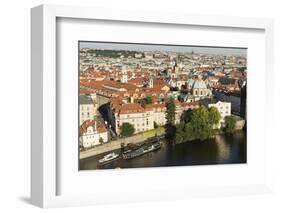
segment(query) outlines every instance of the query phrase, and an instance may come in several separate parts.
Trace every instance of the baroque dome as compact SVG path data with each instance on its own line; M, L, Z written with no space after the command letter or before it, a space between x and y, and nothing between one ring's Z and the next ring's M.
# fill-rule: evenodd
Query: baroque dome
M191 87L193 86L194 82L195 81L191 78L187 80L187 85Z
M192 88L193 89L207 89L207 87L206 83L202 80L195 80L193 85Z

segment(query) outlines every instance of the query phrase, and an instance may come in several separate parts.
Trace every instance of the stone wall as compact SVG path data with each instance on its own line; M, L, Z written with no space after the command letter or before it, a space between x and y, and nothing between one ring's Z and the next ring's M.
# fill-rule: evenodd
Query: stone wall
M83 159L100 154L121 148L121 144L124 143L126 146L129 142L130 143L136 144L144 141L147 139L142 133L129 137L125 138L121 138L115 141L112 141L108 143L102 144L104 145L97 146L93 148L83 151L80 152L80 159Z

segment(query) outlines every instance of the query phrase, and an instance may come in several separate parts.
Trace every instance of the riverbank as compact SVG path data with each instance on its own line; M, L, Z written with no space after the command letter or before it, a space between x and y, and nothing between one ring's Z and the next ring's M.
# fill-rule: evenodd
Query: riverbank
M177 166L207 165L218 164L247 163L247 157L246 153L247 147L246 133L243 131L237 131L231 135L220 134L222 135L216 135L215 139L210 139L203 141L196 140L176 145L172 145L171 143L163 143L162 148L154 152L149 153L130 160L120 159L107 164L101 167L98 166L98 160L102 158L104 154L97 155L80 161L79 165L80 170L107 169L112 169L119 168L123 169L130 168L135 168Z
M121 138L117 140L106 143L99 146L94 147L86 150L80 151L80 155L79 158L80 160L92 157L97 155L115 150L117 150L121 148L121 144L124 144L125 146L130 143L133 144L137 144L142 143L150 138L154 137L156 132L158 136L165 134L165 130L164 132L160 126L157 130L151 130L146 132L131 136L132 137Z

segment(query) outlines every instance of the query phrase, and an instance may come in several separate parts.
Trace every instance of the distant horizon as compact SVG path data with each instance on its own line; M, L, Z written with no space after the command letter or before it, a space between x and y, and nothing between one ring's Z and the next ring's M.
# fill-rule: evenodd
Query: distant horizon
M79 41L80 49L85 48L95 49L118 50L122 51L126 50L131 51L154 51L167 52L188 53L193 52L197 54L203 54L224 55L229 56L231 55L245 57L247 56L247 48L239 47L225 47L211 46L181 45L159 44L146 44L113 42L112 42Z

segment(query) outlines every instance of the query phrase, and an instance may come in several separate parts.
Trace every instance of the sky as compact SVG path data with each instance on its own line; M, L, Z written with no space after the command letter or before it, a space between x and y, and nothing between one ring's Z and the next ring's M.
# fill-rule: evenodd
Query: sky
M161 51L182 52L190 52L192 51L196 53L209 54L235 55L243 56L246 57L247 52L247 48L229 47L215 47L197 46L170 45L147 44L143 44L121 43L99 42L92 42L80 41L80 48L89 48L102 49L123 50L144 51Z

